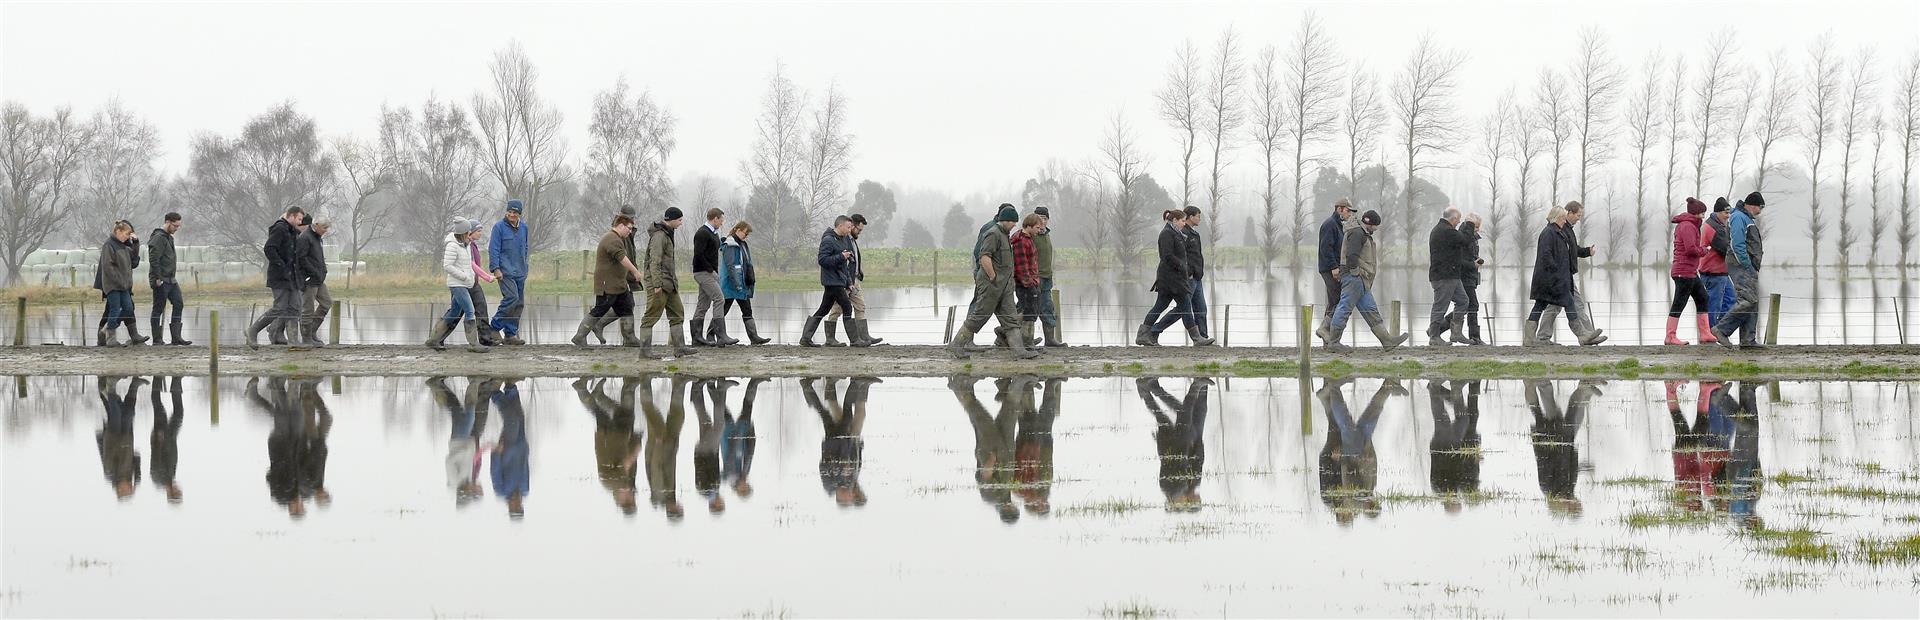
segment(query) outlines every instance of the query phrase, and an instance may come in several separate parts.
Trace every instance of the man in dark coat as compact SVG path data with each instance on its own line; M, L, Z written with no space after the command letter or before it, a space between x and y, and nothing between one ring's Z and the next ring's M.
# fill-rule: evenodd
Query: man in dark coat
M1575 263L1583 251L1590 253L1590 248L1577 248L1572 229L1583 215L1583 209L1579 202L1570 202L1561 218L1543 228L1537 240L1536 259L1529 295L1535 302L1523 331L1523 345L1530 346L1540 344L1537 334L1540 328L1543 312L1550 306L1558 306L1567 314L1569 323L1582 345L1595 345L1607 339L1599 330L1592 328L1590 322L1582 320L1586 310L1581 307L1575 293L1574 277Z
M1333 213L1320 226L1318 237L1318 257L1317 272L1321 275L1326 293L1326 302L1323 308L1323 319L1331 317L1340 297L1340 251L1348 224L1354 212L1350 199L1342 198L1334 203Z
M269 334L271 345L288 345L287 330L295 327L300 323L302 287L297 265L297 240L305 214L302 208L295 206L287 209L268 229L263 251L266 259L266 285L272 292L273 301L270 309L257 318L248 331L249 348L259 348L258 337L260 332L271 327Z
M1464 321L1469 301L1463 281L1465 273L1474 268L1473 259L1468 251L1469 240L1458 228L1463 216L1457 208L1447 207L1443 213L1443 217L1430 232L1429 241L1430 258L1429 279L1434 295L1428 331L1430 346L1449 346L1449 341L1440 336L1452 330L1451 342L1470 344L1464 333Z
M296 243L299 274L302 288L303 316L300 325L300 336L309 345L323 348L327 344L318 336L318 329L330 313L332 298L326 284L327 268L323 238L331 226L326 222L314 222L307 215L307 231L299 236Z
M182 216L176 212L169 212L163 217L163 226L153 229L148 242L149 256L149 282L153 295L150 324L155 344L192 345L191 341L182 338L182 326L183 298L176 276L177 271L177 255L174 236L182 226ZM162 330L162 320L165 316L165 309L170 304L173 308L170 325L172 341L168 341Z
M832 309L839 306L849 334L855 333L851 317L855 315L848 289L854 281L854 251L850 237L853 225L849 216L837 216L832 226L821 234L816 254L816 260L819 270L819 281L823 288L823 297L820 305L804 324L800 344L807 347L821 346L813 341L813 335Z

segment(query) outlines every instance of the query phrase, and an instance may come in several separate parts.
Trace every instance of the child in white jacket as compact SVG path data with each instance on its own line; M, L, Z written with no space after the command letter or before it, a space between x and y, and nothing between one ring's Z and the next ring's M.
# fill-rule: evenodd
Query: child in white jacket
M478 222L456 216L451 225L443 249L441 264L450 291L451 305L447 313L434 325L433 330L425 344L437 350L445 350L444 341L456 325L464 322L469 352L485 352L489 349L481 344L470 289L476 285L476 277L469 248L479 237L481 226Z

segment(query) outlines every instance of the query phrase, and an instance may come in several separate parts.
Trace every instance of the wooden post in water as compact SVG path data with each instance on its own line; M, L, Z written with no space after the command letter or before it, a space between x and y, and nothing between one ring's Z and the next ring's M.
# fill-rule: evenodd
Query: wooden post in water
M212 375L208 377L206 390L207 389L209 403L210 424L217 427L219 423L220 406L219 405L219 384L218 375ZM176 376L175 381L179 380Z
M209 315L209 372L214 374L218 373L219 339L219 310L210 310Z
M590 250L582 250L582 280L586 280L590 279L591 269L591 263Z
M342 377L339 375L335 375L331 377L331 388L332 394L337 395L342 394Z
M1310 359L1312 323L1314 306L1310 305L1301 305L1299 309L1298 323L1296 333L1298 353L1298 362L1303 376L1311 375L1311 359Z
M26 316L27 302L27 298L23 296L16 299L16 314L15 329L13 337L13 346L17 347L21 347L25 345L25 334L27 322Z
M1402 315L1401 302L1397 300L1390 301L1390 311L1389 328L1390 335L1397 337L1401 332Z
M25 399L28 395L28 383L26 375L15 375L16 396L20 399Z
M1781 299L1781 293L1771 293L1769 300L1769 314L1767 327L1765 333L1765 345L1776 345L1779 327L1779 323Z
M946 344L952 341L955 324L955 306L949 306L947 313L943 338L941 341L942 344Z
M340 344L340 323L342 319L342 301L338 300L332 300L330 311L332 321L329 327L329 342L336 346ZM334 393L339 394L337 387Z
M1900 344L1904 345L1908 344L1907 336L1904 328L1905 324L1901 310L1901 299L1897 297L1890 299L1896 318L1896 330Z
M1223 348L1230 346L1230 339L1231 313L1232 305L1225 305L1222 315L1223 322L1220 341Z

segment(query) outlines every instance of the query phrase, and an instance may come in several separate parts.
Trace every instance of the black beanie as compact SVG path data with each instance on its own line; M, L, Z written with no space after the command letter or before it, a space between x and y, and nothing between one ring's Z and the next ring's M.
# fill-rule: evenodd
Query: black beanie
M1747 205L1752 205L1764 207L1766 204L1763 197L1759 192L1755 191L1748 195L1743 202Z
M1731 207L1726 197L1719 197L1716 200L1712 208L1713 213L1720 213L1729 211Z
M676 207L668 207L664 213L663 221L673 221L680 220L684 217L682 211Z
M1377 226L1381 224L1381 217L1376 210L1368 210L1362 215L1361 220L1362 224Z

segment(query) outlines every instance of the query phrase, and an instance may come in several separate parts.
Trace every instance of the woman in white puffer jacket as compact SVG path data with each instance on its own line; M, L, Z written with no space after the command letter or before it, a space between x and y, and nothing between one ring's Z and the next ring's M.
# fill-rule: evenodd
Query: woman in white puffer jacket
M437 350L445 350L444 342L455 326L464 321L468 345L467 350L471 352L485 352L489 349L481 344L470 290L476 283L469 246L476 241L482 226L477 222L457 216L449 227L449 233L444 243L441 264L450 291L451 307L436 325L425 344Z

